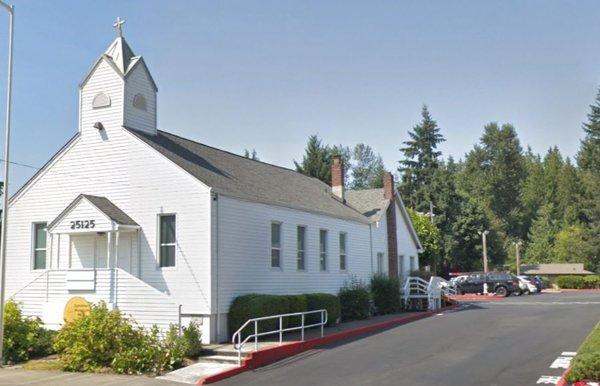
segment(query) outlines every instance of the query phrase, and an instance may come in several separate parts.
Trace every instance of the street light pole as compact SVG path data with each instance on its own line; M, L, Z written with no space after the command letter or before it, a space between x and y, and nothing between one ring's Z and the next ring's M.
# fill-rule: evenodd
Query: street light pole
M484 273L488 274L488 268L487 247L487 236L489 232L490 231L486 230L482 232L481 231L477 232L482 236L483 254L483 259ZM488 294L488 289L487 282L484 282L483 290L484 294Z
M13 42L14 20L14 6L6 4L4 1L0 0L0 4L9 14L9 34L8 57L6 115L5 128L4 161L4 172L3 205L0 241L0 365L4 364L4 313L5 309L4 300L5 295L6 249L7 235L8 203L9 161L11 118L12 96L13 64Z

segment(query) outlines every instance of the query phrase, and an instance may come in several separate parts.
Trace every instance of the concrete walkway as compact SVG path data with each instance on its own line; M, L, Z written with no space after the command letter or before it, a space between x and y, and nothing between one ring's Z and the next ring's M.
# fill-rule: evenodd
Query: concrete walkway
M62 386L119 386L123 385L132 386L181 386L181 383L140 376L113 375L105 374L75 373L52 371L24 370L20 368L0 368L0 386L36 385L53 386L51 385Z

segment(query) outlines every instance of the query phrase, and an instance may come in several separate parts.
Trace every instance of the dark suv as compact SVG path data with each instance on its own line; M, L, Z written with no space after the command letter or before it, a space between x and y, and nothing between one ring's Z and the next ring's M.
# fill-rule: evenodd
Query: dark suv
M508 296L519 289L518 278L509 273L497 272L490 272L488 273L471 273L464 279L457 284L457 289L459 294L478 293L483 293L484 283L487 283L488 287L488 292L495 293L500 296Z

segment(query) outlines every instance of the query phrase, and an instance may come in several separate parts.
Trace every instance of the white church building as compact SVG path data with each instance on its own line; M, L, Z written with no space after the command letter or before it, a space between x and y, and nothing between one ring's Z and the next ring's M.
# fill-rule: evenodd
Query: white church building
M201 323L205 343L231 339L227 326L227 311L234 297L250 293L289 294L320 292L336 293L352 275L367 281L376 272L399 277L419 267L418 255L422 248L390 174L385 175L385 188L344 192L343 165L338 157L332 164L332 186L290 169L250 159L157 129L157 86L143 58L135 54L120 34L97 60L79 85L79 131L10 199L7 229L7 297L22 303L24 314L41 318L51 329L64 324L64 307L71 298L80 297L92 303L102 301L121 310L145 327L155 324L164 329L171 324L187 324L192 317Z

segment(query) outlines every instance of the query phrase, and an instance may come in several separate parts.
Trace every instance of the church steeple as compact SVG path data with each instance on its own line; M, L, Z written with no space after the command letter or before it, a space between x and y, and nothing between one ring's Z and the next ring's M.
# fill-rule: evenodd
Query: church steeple
M123 126L151 133L156 133L156 99L157 87L142 57L135 55L123 36L122 27L124 20L118 18L114 26L117 31L117 36L97 61L80 84L80 131L93 133L97 133L97 127L103 127L108 132L114 129L119 129Z

